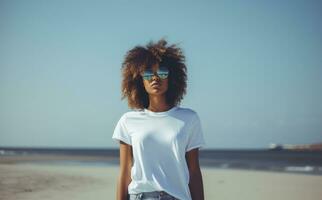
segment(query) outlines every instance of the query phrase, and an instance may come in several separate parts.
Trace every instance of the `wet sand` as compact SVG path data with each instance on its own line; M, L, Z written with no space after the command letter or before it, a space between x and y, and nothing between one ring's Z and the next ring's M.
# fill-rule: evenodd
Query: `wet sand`
M0 157L0 200L62 200L114 200L116 191L116 183L118 175L118 166L80 166L74 165L29 163L19 162L18 158L4 159ZM205 195L205 200L234 200L238 199L243 200L314 200L319 199L322 195L322 176L284 173L255 171L239 170L230 170L207 168L201 167L202 171Z

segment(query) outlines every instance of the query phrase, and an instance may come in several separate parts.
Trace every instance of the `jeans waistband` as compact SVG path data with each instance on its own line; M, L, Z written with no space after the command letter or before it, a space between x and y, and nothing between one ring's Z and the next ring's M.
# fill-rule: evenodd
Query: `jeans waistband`
M156 198L161 196L162 198L162 196L171 195L164 191L153 191L151 192L144 192L136 194L134 194L143 198L147 197Z

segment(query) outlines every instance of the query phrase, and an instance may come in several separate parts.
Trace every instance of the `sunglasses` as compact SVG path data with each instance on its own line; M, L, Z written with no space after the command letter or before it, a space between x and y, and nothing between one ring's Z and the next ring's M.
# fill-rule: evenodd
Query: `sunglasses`
M167 68L159 68L156 73L157 73L158 77L160 77L162 79L166 79L168 77L169 71ZM154 72L150 69L146 69L143 74L142 76L144 80L151 80L155 73L152 73Z

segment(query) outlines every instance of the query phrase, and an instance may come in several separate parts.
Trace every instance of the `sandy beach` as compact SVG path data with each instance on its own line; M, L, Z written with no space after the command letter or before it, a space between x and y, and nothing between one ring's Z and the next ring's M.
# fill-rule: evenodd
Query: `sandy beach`
M16 163L11 160L10 162L0 162L0 200L62 200L115 200L116 183L118 174L118 166L83 166L51 164L23 163ZM210 200L278 200L318 200L322 195L322 176L284 173L238 170L230 170L206 168L202 168L205 194L205 199Z

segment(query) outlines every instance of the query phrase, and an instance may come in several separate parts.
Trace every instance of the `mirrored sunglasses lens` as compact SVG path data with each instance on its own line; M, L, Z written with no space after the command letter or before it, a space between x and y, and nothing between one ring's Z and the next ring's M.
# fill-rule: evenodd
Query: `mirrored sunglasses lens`
M167 68L168 67L160 67L158 70L158 76L162 79L166 79L168 77L169 71Z
M144 81L145 80L151 80L153 75L145 74L143 76Z
M167 78L169 73L168 69L164 68L165 69L160 69L157 71L157 75L162 79L166 79ZM144 71L143 76L144 80L151 80L154 74L152 70L147 69L147 70Z
M164 67L161 68L160 69L159 67L158 72L167 73L170 71L166 68Z
M162 79L166 79L168 77L168 73L161 73L157 75Z
M144 71L143 75L143 79L146 80L150 80L152 78L153 74L152 70L147 69L147 70Z
M149 76L153 75L153 73L148 71L145 71L143 75L145 76Z

